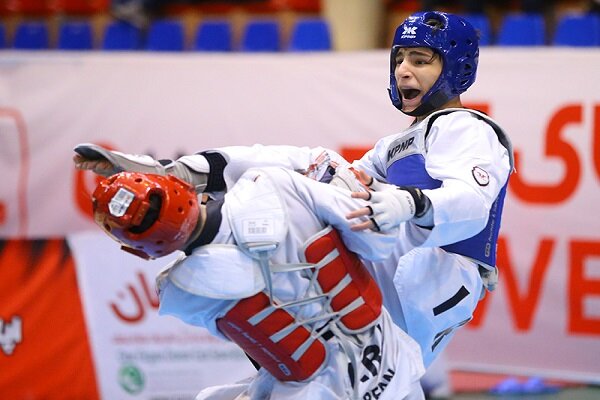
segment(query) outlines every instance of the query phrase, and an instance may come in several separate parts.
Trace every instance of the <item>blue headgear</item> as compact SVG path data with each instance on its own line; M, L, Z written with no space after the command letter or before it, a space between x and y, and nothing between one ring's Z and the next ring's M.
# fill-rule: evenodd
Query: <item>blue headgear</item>
M411 47L426 47L432 49L441 57L443 64L441 74L430 90L423 97L420 105L414 111L405 113L412 116L418 116L426 114L441 106L451 99L466 91L475 81L479 54L478 35L472 25L459 16L441 12L432 11L415 13L407 18L396 30L391 51L391 64L389 93L393 104L398 109L402 110L402 98L399 92L395 76L396 60L397 53L400 48Z

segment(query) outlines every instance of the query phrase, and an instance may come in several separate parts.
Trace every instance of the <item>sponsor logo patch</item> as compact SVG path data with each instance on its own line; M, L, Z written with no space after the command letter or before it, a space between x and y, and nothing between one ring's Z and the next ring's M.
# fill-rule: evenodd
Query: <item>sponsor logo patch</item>
M489 174L485 170L480 167L477 166L472 168L472 174L476 182L481 186L487 186L489 183Z
M143 374L140 369L133 365L123 365L118 372L118 380L119 384L123 390L130 394L134 395L140 393L144 389L145 383L145 379Z
M123 216L134 199L135 195L131 192L123 188L119 188L117 192L113 197L109 203L109 210L110 214L116 217L120 217Z
M387 159L388 162L393 159L396 155L405 151L414 143L414 137L410 137L409 139L405 140L394 146L388 150Z
M418 27L416 26L405 26L403 27L403 31L401 37L402 38L415 38L417 33L416 31Z
M416 26L410 27L412 26L404 26L403 29L403 34L406 35L416 35L417 26L416 28Z

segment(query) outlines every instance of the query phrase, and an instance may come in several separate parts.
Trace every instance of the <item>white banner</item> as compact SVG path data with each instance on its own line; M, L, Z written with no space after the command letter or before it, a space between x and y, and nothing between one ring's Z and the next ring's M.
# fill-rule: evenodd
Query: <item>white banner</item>
M95 229L89 214L90 204L80 189L91 190L95 183L91 174L76 173L70 161L74 144L95 141L127 152L148 153L163 159L213 147L237 144L285 144L357 149L371 146L378 138L405 128L411 121L391 106L386 92L389 70L388 51L364 53L288 54L179 54L30 53L2 52L0 63L0 149L3 184L0 188L0 237L48 237ZM600 383L600 339L600 219L596 208L600 201L600 106L600 51L562 48L511 49L490 47L481 49L477 83L462 98L468 103L477 105L500 122L512 138L518 156L517 173L511 179L503 220L499 289L483 303L476 319L461 331L450 348L450 360L458 367L507 372L528 372ZM112 282L123 291L137 279L135 269ZM84 285L85 299L98 299L90 285ZM102 328L93 326L92 335Z
M256 371L244 354L237 346L212 336L204 329L191 326L169 316L159 316L157 312L158 302L154 280L156 274L174 257L170 256L155 261L146 261L122 251L115 242L101 231L69 235L69 244L74 254L92 350L94 356L98 386L102 399L192 399L203 387L234 382L249 377Z

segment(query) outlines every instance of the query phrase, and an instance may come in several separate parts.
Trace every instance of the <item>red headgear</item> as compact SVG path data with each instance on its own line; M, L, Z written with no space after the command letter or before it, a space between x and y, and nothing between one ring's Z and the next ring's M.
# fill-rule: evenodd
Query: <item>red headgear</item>
M187 242L199 221L199 206L196 192L192 186L172 175L163 176L151 174L128 172L121 172L101 181L93 194L93 207L95 220L98 225L122 245L122 249L146 259L161 257L181 249Z

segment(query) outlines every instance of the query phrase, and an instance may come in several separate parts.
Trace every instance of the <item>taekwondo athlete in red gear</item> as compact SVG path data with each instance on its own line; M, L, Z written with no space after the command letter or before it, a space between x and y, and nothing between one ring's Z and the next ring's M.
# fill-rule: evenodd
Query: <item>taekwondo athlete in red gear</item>
M368 228L388 230L400 227L393 255L384 262L365 262L383 292L384 304L395 323L420 344L425 363L429 365L447 344L457 328L468 322L485 288L492 291L497 281L497 269L495 265L496 245L507 181L513 167L510 139L496 122L482 113L464 108L459 98L475 81L479 52L477 34L470 24L458 16L440 12L426 12L413 14L397 28L390 59L390 97L394 106L415 119L412 125L403 132L382 138L363 158L353 163L352 167L374 178L363 177L364 183L371 183L370 208L362 208L351 215L367 216L371 219L363 223L350 222L358 229ZM77 146L76 166L104 173L141 168L165 168L204 190L227 190L250 167L264 165L280 166L303 172L320 180L344 181L355 187L350 174L338 178L348 167L339 155L328 149L288 146L234 146L210 150L183 157L165 166L147 158L140 164L134 156L107 151L94 145Z
M199 206L195 190L191 185L171 175L122 172L101 182L93 194L94 212L97 223L127 251L145 258L157 258L179 249L185 253L161 272L157 279L160 303L159 313L172 315L189 324L207 328L213 335L234 342L261 366L256 376L244 385L229 385L205 389L196 399L383 399L423 398L418 382L424 371L418 344L396 326L382 306L381 292L359 258L374 260L388 256L395 244L395 232L352 231L344 218L349 211L366 203L351 198L348 192L332 186L328 187L294 172L279 167L247 170L221 200L211 199Z

